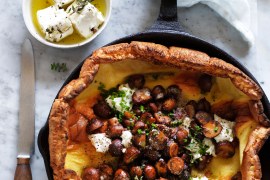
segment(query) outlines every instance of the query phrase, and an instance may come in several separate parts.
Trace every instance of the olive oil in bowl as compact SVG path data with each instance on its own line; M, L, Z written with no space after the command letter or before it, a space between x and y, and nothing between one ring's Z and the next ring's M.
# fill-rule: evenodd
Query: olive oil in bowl
M44 9L54 4L49 0L32 0L31 15L32 13L32 20L36 30L40 36L44 38L45 41L45 35L42 31L37 19L37 11L40 10ZM54 42L54 44L65 45L72 45L82 43L88 39L92 37L91 36L87 38L82 37L81 35L77 33L77 32L74 27L74 33L69 36L65 38L58 42ZM105 18L106 18L106 4L105 0L94 0L90 2L102 13ZM65 10L68 7L64 7ZM103 25L104 24L100 25L103 26Z

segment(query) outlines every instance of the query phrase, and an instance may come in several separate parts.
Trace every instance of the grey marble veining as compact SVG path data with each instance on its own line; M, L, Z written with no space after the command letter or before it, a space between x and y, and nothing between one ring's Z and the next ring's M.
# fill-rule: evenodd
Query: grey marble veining
M63 50L51 48L41 44L31 37L26 28L23 21L21 9L21 0L15 0L11 1L3 1L0 7L0 74L0 152L1 156L0 165L0 179L7 180L13 178L16 162L16 152L18 111L20 66L20 50L22 42L26 38L30 38L33 42L36 64L36 138L40 129L44 124L47 118L51 105L56 94L69 73L86 57L95 49L111 41L124 36L145 30L151 26L157 17L159 9L159 1L155 0L113 0L113 6L111 19L106 28L91 44L82 47L70 50ZM259 30L257 42L257 54L254 49L249 49L247 45L241 38L237 31L233 28L217 14L204 5L197 5L191 8L178 8L178 15L182 25L185 30L216 45L228 52L242 62L255 75L270 98L270 45L268 33L270 29L269 21L270 15L269 8L270 2L266 0L260 0L259 5L258 16ZM47 178L42 158L36 144L34 153L31 164L34 179L42 180ZM49 65L54 62L66 62L69 69L68 72L62 73L52 72Z

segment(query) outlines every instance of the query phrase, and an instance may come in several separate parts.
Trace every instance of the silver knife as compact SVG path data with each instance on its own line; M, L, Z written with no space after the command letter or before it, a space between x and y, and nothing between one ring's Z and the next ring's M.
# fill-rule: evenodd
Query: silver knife
M33 49L30 40L26 39L22 46L21 63L20 91L19 114L19 131L18 135L17 158L17 165L14 177L14 180L31 180L32 176L30 166L30 158L34 151L35 117L35 65L34 60Z

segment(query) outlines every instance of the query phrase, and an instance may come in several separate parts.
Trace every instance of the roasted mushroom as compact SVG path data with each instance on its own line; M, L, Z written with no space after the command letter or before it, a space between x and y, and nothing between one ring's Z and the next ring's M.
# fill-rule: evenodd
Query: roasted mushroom
M122 151L124 147L122 144L122 141L120 139L116 139L114 140L113 140L111 144L109 146L109 150L108 150L111 155L117 157L121 156L122 155Z
M178 130L178 127L169 127L163 124L156 124L156 128L160 131L161 131L168 137L172 139L175 139L176 134Z
M222 130L222 127L220 123L216 121L212 120L210 121L209 121L205 124L202 125L203 131L204 136L209 138L213 138L219 135Z
M176 108L177 103L175 99L173 98L169 98L165 100L162 105L162 110L166 112L170 112L171 111L175 108Z
M118 169L118 171L117 169L114 175L114 179L112 180L130 180L130 177L128 173L122 169Z
M137 116L140 116L143 112L141 110L141 106L140 105L136 105L134 104L132 108L133 113Z
M108 122L109 127L110 126L119 125L120 124L118 119L114 117L114 118L109 119Z
M112 110L108 104L107 104L105 100L101 100L103 101L99 101L97 104L96 103L93 107L94 114L101 118L107 119L111 117L112 115Z
M112 167L106 164L103 164L99 166L100 175L100 179L107 180L111 180L113 177L113 172L114 174Z
M125 111L124 113L124 117L127 119L131 119L135 117L134 114L128 111Z
M148 108L149 106L149 110L153 113L157 113L159 109L158 110L158 106L154 103L149 103Z
M88 121L88 123L86 127L86 131L89 135L90 134L94 131L102 127L103 126L103 122L101 120L94 118L95 119L90 119L92 120Z
M166 93L166 94L168 97L172 97L177 100L180 98L181 93L181 89L176 85L171 85L167 88Z
M164 88L162 87L164 86L158 85L154 87L151 92L153 99L157 101L160 100L161 100L165 97L165 93L166 93Z
M207 92L211 92L210 91L212 87L212 76L211 76L207 74L202 74L204 75L201 75L198 81L198 84L200 88L203 93Z
M219 142L215 147L216 153L216 155L221 157L224 158L230 158L234 156L235 152L235 148L233 144L234 143L232 143L228 141L221 141L223 142Z
M151 113L147 112L146 112L141 115L140 120L147 124L151 124L156 122L156 120Z
M168 139L168 138L162 131L154 130L149 133L149 146L154 149L159 150L161 150L165 149Z
M165 159L160 159L156 162L155 167L159 176L161 176L165 177L167 174L167 165L165 161L163 160Z
M203 125L207 123L212 120L213 120L213 116L212 118L211 114L208 113L203 111L200 111L196 113L195 116L199 123Z
M124 119L123 122L124 127L129 128L127 129L133 128L135 124L135 120L133 119Z
M87 168L84 170L82 179L85 180L99 180L100 178L100 173L98 169L93 168L89 167L91 168Z
M132 100L134 104L145 104L151 100L152 98L150 90L148 88L144 88L142 89L137 90L133 93L132 98Z
M196 108L197 105L195 101L190 101L186 104L185 108L186 114L187 112L188 117L193 118L194 117L196 113L196 110L197 106Z
M113 138L120 137L124 129L124 127L120 124L117 125L109 126L108 131L108 135Z
M145 82L145 80L144 75L138 74L134 74L136 75L132 75L128 77L128 84L130 88L135 88L140 89L144 86Z
M151 161L155 162L156 161L161 158L161 156L160 152L156 150L151 148L152 147L149 147L145 149L143 154L144 156L145 157Z
M197 111L197 102L195 100L192 100L188 101L189 102L185 105L190 105L194 107L195 111Z
M165 115L160 112L158 112L154 114L154 116L156 119L156 121L157 123L169 125L171 121L171 118L170 117Z
M204 98L202 98L202 100L201 98L197 104L197 110L200 111L210 112L211 110L211 104Z
M124 161L127 165L128 164L132 162L140 156L140 150L133 146L131 146L127 148L125 153L124 154Z
M134 134L138 132L139 128L141 130L144 130L146 128L146 124L142 121L137 121L134 126L132 131Z
M146 134L135 134L132 139L133 139L133 141L134 145L140 148L145 148L146 144Z
M150 165L146 165L144 169L144 174L146 179L149 180L155 180L156 176L156 171L154 167Z
M169 170L172 174L176 175L180 175L181 173L184 169L184 165L185 165L183 160L179 157L174 157L170 159L167 164Z
M104 120L102 121L103 125L98 129L98 133L106 133L108 129L108 121L106 120Z
M143 171L141 167L139 166L133 166L132 168L131 166L130 172L130 176L134 179L136 177L140 179L143 175Z
M182 145L186 144L188 140L188 131L186 129L182 128L181 128L177 131L176 135L176 139L179 144Z
M168 142L165 150L165 154L170 157L175 157L177 156L179 151L179 147L178 144L171 140L171 141Z

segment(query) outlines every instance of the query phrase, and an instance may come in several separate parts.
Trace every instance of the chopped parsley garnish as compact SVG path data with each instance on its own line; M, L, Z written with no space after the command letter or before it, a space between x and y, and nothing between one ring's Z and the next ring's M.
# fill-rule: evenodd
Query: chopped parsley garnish
M138 134L142 134L143 133L142 129L139 129L137 130Z
M153 123L151 125L152 129L156 129L157 127L157 125Z
M51 64L51 70L59 72L66 72L68 69L66 63L55 63L55 62Z
M167 114L169 115L168 116L172 118L174 118L175 113L171 112Z
M204 142L199 141L193 137L191 137L191 141L190 142L186 147L186 149L190 151L191 160L191 164L197 163L195 162L202 156L206 155L207 153L207 151L209 147L206 145L202 143Z
M142 105L140 105L140 110L141 112L145 112L144 106Z
M218 131L218 127L215 127L214 130L214 132L217 132Z
M181 125L182 123L182 121L178 120L174 120L176 121L172 121L171 124L172 127L177 127Z
M195 126L195 130L197 131L201 131L202 128L200 126L196 125Z
M118 111L114 110L115 113L117 118L119 119L117 120L121 123L123 119L124 114Z
M203 155L205 155L207 150L209 147L205 145L201 144L200 143L200 148L199 153Z

